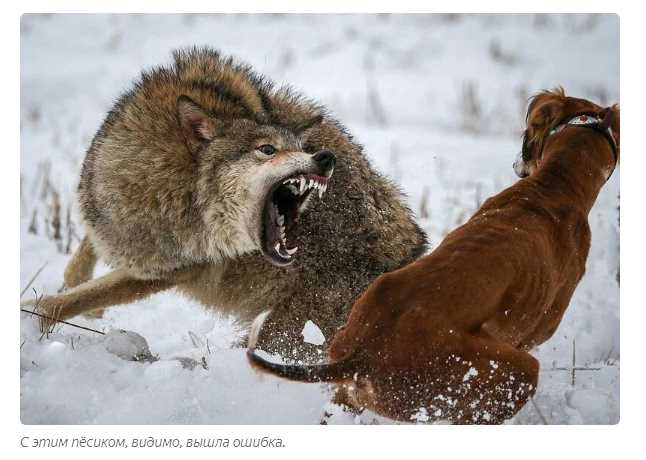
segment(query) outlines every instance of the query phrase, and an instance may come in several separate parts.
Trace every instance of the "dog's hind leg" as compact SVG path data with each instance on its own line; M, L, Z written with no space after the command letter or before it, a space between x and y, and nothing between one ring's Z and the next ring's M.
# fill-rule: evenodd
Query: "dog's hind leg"
M65 320L78 315L109 306L128 303L167 289L175 285L175 280L171 277L166 280L155 280L135 278L122 269L118 269L99 278L85 282L74 288L57 295L43 297L22 303L21 306L33 306L36 312L48 317L41 319L41 331L46 332L59 320Z
M458 404L447 409L453 413L454 421L461 424L499 424L515 415L535 393L538 379L539 365L537 360L527 352L519 350L507 343L499 340L482 331L474 333L459 333L455 331L441 341L445 352L442 366L438 376L444 385L457 390L454 396Z
M342 411L347 413L355 417L360 416L364 411L364 407L357 407L355 402L348 392L347 384L339 384L334 386L333 396L329 404L339 406ZM322 425L327 425L329 421L334 414L333 409L326 407L319 423Z
M65 268L64 277L64 283L65 289L71 289L91 279L93 274L94 269L97 262L97 257L87 234L83 239Z

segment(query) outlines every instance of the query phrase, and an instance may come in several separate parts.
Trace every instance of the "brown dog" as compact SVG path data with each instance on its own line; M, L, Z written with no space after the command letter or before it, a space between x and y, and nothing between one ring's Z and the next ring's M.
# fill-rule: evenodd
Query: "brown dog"
M448 420L454 423L500 423L516 414L536 390L539 362L526 351L552 337L584 272L591 237L587 216L599 192L617 164L619 137L619 108L602 108L586 100L567 97L561 89L537 94L529 105L521 159L513 167L523 179L486 202L467 223L450 233L434 252L403 268L380 276L354 305L346 326L334 337L329 350L331 364L305 366L274 364L254 353L255 339L265 317L260 315L252 331L248 359L256 367L293 380L337 382L337 402L372 411L396 420Z

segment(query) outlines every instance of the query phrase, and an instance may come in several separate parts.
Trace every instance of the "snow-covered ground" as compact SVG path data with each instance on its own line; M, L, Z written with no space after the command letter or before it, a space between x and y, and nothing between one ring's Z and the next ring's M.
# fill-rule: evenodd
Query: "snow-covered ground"
M205 43L246 61L279 83L287 83L326 104L364 146L375 166L400 184L435 246L448 231L467 219L483 199L515 181L511 165L517 151L527 97L541 89L562 85L568 93L608 104L619 100L619 21L617 16L485 15L327 16L305 15L155 16L25 15L21 27L21 290L44 263L48 263L32 285L39 293L54 293L61 285L64 266L81 235L74 196L84 152L114 99L143 68L169 61L172 48ZM21 313L21 420L29 424L157 423L317 424L325 407L334 413L329 423L371 423L375 416L365 413L358 419L326 405L330 395L326 386L290 383L252 372L241 349L233 346L239 335L235 320L205 309L173 292L166 292L129 306L112 308L100 319L75 318L74 322L102 331L126 329L144 336L158 361L128 362L105 349L113 338L63 325L42 340L34 318ZM510 423L589 424L617 423L619 416L619 241L618 234L619 174L618 170L604 189L590 215L593 238L587 272L556 335L534 352L542 364L538 394ZM60 205L60 236L56 231L56 200ZM574 347L577 367L591 368L571 374Z

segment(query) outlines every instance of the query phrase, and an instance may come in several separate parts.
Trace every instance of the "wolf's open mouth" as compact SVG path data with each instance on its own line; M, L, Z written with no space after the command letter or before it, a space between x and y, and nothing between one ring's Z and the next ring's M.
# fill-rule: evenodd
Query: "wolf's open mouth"
M295 234L300 214L309 196L316 191L320 198L326 190L329 178L313 174L298 174L282 180L275 185L269 193L264 207L263 214L262 242L264 255L275 265L283 266L291 263L298 249L295 243Z

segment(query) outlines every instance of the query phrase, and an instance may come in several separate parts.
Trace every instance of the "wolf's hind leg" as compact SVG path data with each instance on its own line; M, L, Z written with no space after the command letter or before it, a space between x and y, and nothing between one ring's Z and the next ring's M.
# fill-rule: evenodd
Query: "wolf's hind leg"
M64 277L64 285L66 289L71 289L91 279L93 274L94 269L97 262L97 257L87 234L83 239L65 268Z
M50 318L41 318L41 330L44 332L50 329L57 320L65 320L84 313L109 306L128 303L167 289L175 285L175 280L171 278L164 280L137 279L128 274L125 270L118 269L99 278L85 282L74 288L54 296L47 296L22 303L21 306L30 305L36 307L36 312Z

